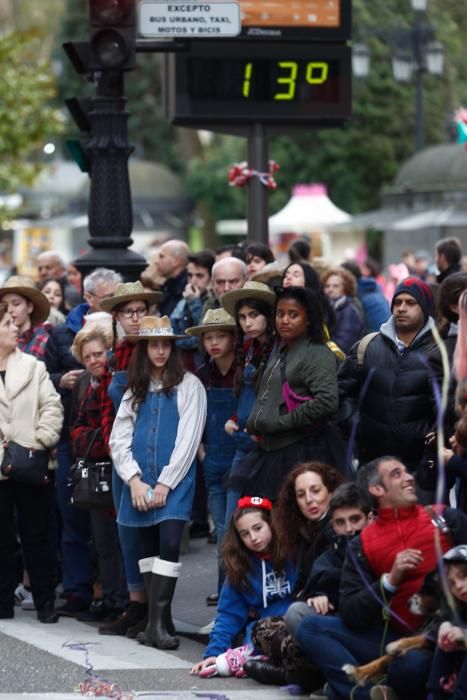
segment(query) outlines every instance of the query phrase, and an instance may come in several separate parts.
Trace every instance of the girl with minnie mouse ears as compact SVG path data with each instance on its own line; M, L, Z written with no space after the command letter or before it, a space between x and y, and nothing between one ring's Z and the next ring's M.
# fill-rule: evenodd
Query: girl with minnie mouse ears
M291 598L297 579L297 569L280 554L271 518L272 504L268 498L246 496L240 499L231 519L222 547L222 553L226 577L220 596L215 623L202 661L193 666L191 673L203 677L218 675L230 675L243 676L243 663L256 654L251 639L251 628L255 621L262 618L284 614L291 602ZM240 633L244 635L243 646L231 648ZM255 613L255 619L251 615L252 609Z

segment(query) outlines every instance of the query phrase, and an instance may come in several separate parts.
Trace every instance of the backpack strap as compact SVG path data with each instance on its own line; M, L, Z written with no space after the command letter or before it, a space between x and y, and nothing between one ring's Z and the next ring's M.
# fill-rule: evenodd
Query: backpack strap
M369 344L380 332L371 332L363 337L360 341L357 348L357 353L356 357L357 361L357 367L362 367L363 365L365 353L367 348Z

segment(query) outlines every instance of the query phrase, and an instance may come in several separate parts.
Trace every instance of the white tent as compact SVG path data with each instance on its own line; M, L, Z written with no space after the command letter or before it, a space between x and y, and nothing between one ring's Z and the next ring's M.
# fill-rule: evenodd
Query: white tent
M327 194L327 187L323 184L299 184L294 187L291 198L284 208L269 218L269 230L271 235L290 232L300 235L305 235L322 228L350 221L351 216L332 203Z
M357 251L361 246L364 240L362 232L334 231L332 227L352 221L352 216L339 208L328 198L326 185L319 183L313 184L299 184L293 188L291 200L281 210L269 218L270 243L278 257L285 254L292 240L299 236L305 236L311 240L315 255L319 255L336 262ZM240 220L220 221L217 226L218 234L223 235L234 234L247 235L247 222Z

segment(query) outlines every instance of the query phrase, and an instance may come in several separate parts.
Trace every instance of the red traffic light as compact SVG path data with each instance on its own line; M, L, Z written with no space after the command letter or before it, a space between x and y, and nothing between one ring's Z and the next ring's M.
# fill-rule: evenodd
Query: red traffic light
M124 24L125 20L129 18L133 13L135 4L134 0L90 0L90 17L91 25L102 25L106 26L115 24L119 25Z

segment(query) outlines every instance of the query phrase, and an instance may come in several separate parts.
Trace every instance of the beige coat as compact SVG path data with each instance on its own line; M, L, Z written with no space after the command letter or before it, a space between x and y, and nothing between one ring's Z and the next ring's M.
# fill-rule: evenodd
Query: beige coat
M52 383L46 370L44 363L31 356L17 349L7 358L5 382L0 379L0 427L7 441L12 440L26 447L41 449L54 447L58 441L63 421L63 410L61 400ZM3 447L0 442L0 464L3 457Z

